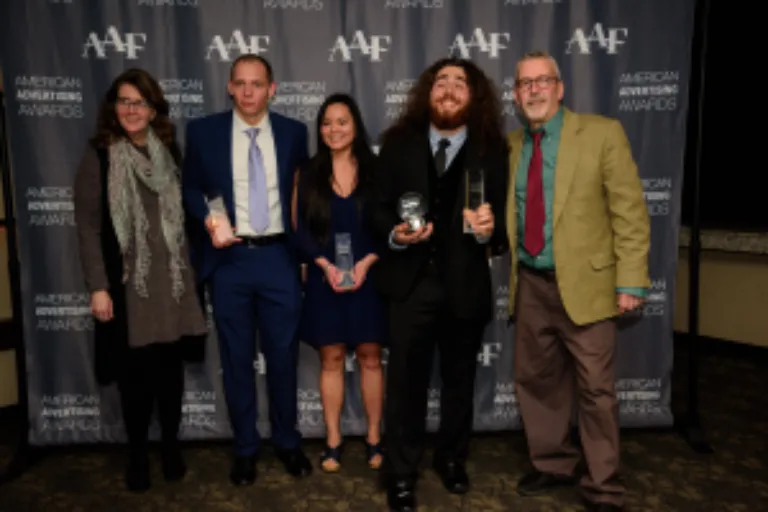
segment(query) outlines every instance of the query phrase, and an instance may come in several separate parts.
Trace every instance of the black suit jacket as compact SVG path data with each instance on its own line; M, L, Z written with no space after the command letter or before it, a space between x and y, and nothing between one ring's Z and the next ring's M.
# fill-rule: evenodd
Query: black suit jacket
M427 243L415 244L401 250L392 250L388 243L391 230L402 221L397 212L398 199L407 192L417 192L429 201L429 175L432 157L427 128L421 133L405 133L389 136L380 150L376 170L374 199L369 218L372 230L385 247L378 263L372 267L372 279L381 293L392 300L402 301L410 294L430 256ZM457 192L451 223L446 260L446 293L452 313L459 318L487 321L492 317L493 296L488 258L492 255L502 254L509 249L504 221L505 204L507 193L507 147L496 148L480 154L470 135L465 142L466 150L463 173L468 169L483 169L485 173L485 195L494 215L494 232L488 244L479 244L473 235L463 233L464 179L460 180L462 190Z

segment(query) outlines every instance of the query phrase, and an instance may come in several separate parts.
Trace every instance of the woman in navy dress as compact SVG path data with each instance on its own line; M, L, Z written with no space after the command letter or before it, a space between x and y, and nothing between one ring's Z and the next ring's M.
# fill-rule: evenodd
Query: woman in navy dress
M383 396L383 376L381 362L381 346L385 339L386 327L384 305L367 276L370 268L378 259L376 246L363 221L371 190L371 176L375 159L367 140L367 135L358 107L353 99L345 94L335 94L326 99L317 116L318 151L298 176L294 206L297 236L307 269L301 328L302 339L319 350L321 361L320 390L327 430L327 443L321 459L322 470L333 473L340 468L343 441L340 429L340 418L344 397L345 356L348 350L354 350L361 370L361 392L368 421L366 449L369 466L377 470L382 462L380 443L380 427ZM346 246L351 247L351 262L345 265L336 254Z

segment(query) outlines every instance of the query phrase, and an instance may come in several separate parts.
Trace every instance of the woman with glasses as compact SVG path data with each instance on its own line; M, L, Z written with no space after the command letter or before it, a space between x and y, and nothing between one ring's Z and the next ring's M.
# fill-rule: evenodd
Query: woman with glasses
M116 380L119 389L129 452L126 481L129 490L139 492L149 488L148 430L155 404L161 429L161 458L164 477L169 481L180 480L187 473L178 442L184 380L184 355L189 344L199 344L207 329L189 261L179 180L180 154L175 138L175 129L168 116L169 107L156 80L143 69L130 69L116 78L107 92L99 109L96 133L91 140L77 172L75 187L75 209L81 261L87 288L91 295L91 310L96 319L95 346L98 379L103 385Z

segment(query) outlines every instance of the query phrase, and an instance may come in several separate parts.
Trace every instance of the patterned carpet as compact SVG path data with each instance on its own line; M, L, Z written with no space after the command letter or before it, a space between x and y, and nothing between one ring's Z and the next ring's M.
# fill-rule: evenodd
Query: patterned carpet
M267 453L259 465L259 479L254 487L237 490L228 484L229 453L227 444L192 445L186 450L190 472L182 484L165 484L155 466L153 490L139 497L123 491L121 477L123 454L113 447L62 448L49 453L18 479L0 488L0 511L22 512L53 511L256 511L363 511L386 510L384 493L378 489L375 476L364 464L362 444L350 443L346 453L342 473L328 476L317 471L311 478L297 482L288 477L274 457ZM675 431L625 431L622 445L629 511L768 511L768 372L768 356L756 351L746 356L709 348L703 358L701 370L701 415L715 454L697 455ZM445 493L435 475L426 467L418 491L422 511L582 511L576 490L564 489L546 497L522 498L515 493L515 482L526 469L525 444L520 432L478 436L473 443L473 455L468 468L473 484L471 492L462 498ZM673 403L680 403L685 391L684 349L678 349ZM319 442L307 442L308 454L316 461L321 449ZM13 452L7 441L0 449L0 463L5 464Z

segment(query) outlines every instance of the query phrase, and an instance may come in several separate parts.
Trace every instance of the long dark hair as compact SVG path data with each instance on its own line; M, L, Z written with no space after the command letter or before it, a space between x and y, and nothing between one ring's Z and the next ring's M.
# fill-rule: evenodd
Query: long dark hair
M359 213L363 207L372 187L372 176L375 160L359 107L352 97L343 93L337 93L328 97L321 106L316 119L317 151L301 172L299 179L301 193L298 198L300 209L303 213L303 219L313 237L322 245L328 241L331 221L331 204L333 197L333 168L331 150L324 141L321 132L324 118L329 105L342 104L347 107L351 115L355 132L351 150L357 165L357 180L354 193Z
M155 110L155 116L150 125L162 143L168 147L175 161L178 165L182 157L177 143L175 127L169 117L169 105L157 80L148 72L139 68L131 68L116 77L102 99L99 108L96 133L90 140L91 146L96 149L108 148L113 142L126 135L117 117L115 110L119 90L122 85L127 84L134 86L138 91L143 99Z
M467 122L468 132L474 141L473 143L481 154L490 149L506 147L506 139L504 135L501 102L494 84L480 68L470 60L452 57L438 60L422 73L409 92L406 107L398 119L382 136L383 141L393 135L407 133L424 134L430 122L430 94L438 73L445 67L454 66L463 69L466 75L470 92L468 117Z

